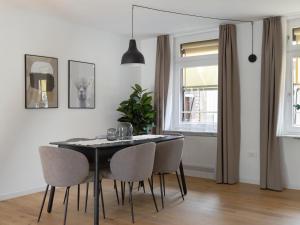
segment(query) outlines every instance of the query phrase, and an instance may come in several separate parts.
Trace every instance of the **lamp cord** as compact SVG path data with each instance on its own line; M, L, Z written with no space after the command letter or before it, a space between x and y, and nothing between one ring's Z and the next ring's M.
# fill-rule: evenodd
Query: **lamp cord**
M134 7L146 9L154 11L162 12L167 13L179 15L183 16L187 16L200 18L213 20L224 21L238 22L245 23L251 23L252 41L252 55L253 53L253 47L254 43L253 36L254 38L253 31L254 21L248 20L231 19L227 18L212 17L208 16L204 16L193 14L178 12L174 11L166 10L159 9L146 6L133 4L132 7L132 29L131 36L133 40L134 24Z
M254 21L248 20L244 20L232 19L224 18L214 17L204 16L193 14L178 12L174 11L166 10L159 9L146 6L133 4L132 7L132 8L136 7L138 8L142 8L155 11L163 12L167 13L180 15L185 16L195 17L199 18L215 20L224 21L240 22L247 23L251 23Z
M131 17L132 21L131 20L132 24L132 28L131 32L132 30L131 34L131 38L133 39L134 25L134 14L133 16L134 12L133 13L134 9L134 7L137 5L132 5L132 19Z
M251 53L253 54L254 38L254 34L253 36L254 31L253 30L254 23L252 20L251 24L252 36L252 52Z

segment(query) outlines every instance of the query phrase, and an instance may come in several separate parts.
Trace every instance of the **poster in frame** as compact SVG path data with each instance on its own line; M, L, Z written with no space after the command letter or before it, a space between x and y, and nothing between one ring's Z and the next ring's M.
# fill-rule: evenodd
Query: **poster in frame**
M68 65L68 107L72 109L95 109L95 64L93 63L84 62L72 60L68 60Z
M58 59L53 57L42 56L25 54L25 109L37 109L58 108Z

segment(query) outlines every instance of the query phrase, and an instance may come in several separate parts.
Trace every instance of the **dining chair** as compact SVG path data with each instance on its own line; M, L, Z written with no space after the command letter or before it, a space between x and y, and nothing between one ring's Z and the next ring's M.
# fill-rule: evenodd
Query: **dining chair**
M164 175L168 174L173 173L175 172L177 179L177 180L183 201L184 200L184 196L182 186L180 182L177 170L179 169L179 166L181 161L184 138L181 138L170 141L169 141L158 143L156 145L155 159L154 161L153 174L154 174L159 176L160 184L161 200L162 208L164 208L165 183Z
M49 186L60 187L67 187L65 208L64 217L64 225L66 224L70 187L76 185L84 183L89 179L89 164L87 158L81 153L72 150L54 147L46 146L40 146L39 151L43 173L44 178L47 184L38 218L38 223L41 217L44 205L48 192Z
M85 204L84 208L85 214L87 211L88 202L89 184L90 182L94 182L94 171L95 171L93 162L91 163L90 161L90 168L89 166L90 174L89 178L86 182L86 189ZM104 220L106 218L105 211L103 204L103 197L102 186L100 186L100 194L102 205L102 210ZM91 140L92 139L84 138L72 138L65 141L68 142L74 142ZM80 196L80 184L78 184L77 187L77 209L79 212ZM109 162L107 161L103 162L102 162L100 166L100 170L102 170L108 168L109 168ZM115 180L114 182L114 187L116 194L118 205L119 203L119 199L117 185ZM67 193L67 189L66 188L63 204L65 204L66 197ZM101 135L100 135L95 138L104 138L107 136ZM95 192L94 195L95 197Z
M79 211L80 205L80 184L78 184L77 187L77 211ZM65 141L68 142L73 142L84 141L91 140L87 138L72 138ZM67 192L67 188L66 187L65 194L63 204L65 204ZM88 180L86 184L88 187L88 183L92 181L93 180ZM86 209L86 206L85 207Z
M132 191L134 182L138 182L148 180L152 196L156 211L158 212L156 201L153 191L153 184L150 178L152 174L155 154L155 143L152 142L144 144L128 147L115 153L112 158L110 162L110 170L104 170L100 171L101 177L102 178L121 181L121 184L125 184L128 183L129 191L129 199L131 207L131 213L132 223L136 222L135 221L134 216Z

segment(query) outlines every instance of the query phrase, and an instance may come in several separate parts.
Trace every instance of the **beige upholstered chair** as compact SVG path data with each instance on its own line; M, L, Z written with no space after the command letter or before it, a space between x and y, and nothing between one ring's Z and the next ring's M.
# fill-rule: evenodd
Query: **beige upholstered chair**
M86 191L85 204L84 211L87 212L88 198L89 188L89 184L90 182L94 182L94 167L95 167L93 163L90 163L90 173L89 178L86 182ZM102 210L104 220L106 218L103 200L103 197L102 186L100 186L100 191L102 206ZM87 138L72 138L65 141L68 142L73 142L91 140ZM77 209L79 212L80 196L80 184L78 184L77 191ZM109 168L109 162L102 162L100 166L100 170L104 169ZM114 182L114 187L116 194L118 205L119 203L119 199L117 185L115 180ZM104 138L107 136L105 135L100 135L95 138ZM63 203L65 204L67 192L67 187L65 193L64 201Z
M138 182L148 180L152 195L156 210L158 213L155 197L153 193L153 185L150 179L152 174L155 154L155 143L147 143L126 148L114 154L111 160L110 165L110 171L100 171L101 177L104 178L121 181L123 184L128 183L129 189L129 195L130 199L131 209L132 222L134 223L133 201L132 192L134 182Z
M79 212L80 196L80 184L78 184L77 189L77 209ZM82 141L91 140L87 138L72 138L65 141L68 142L73 142ZM67 187L66 189L63 203L65 204L67 192ZM89 182L93 181L92 179L91 179L87 181L86 186L87 184L87 188L88 190ZM85 210L86 212L87 206L87 196L86 199ZM87 193L88 195L88 191L87 189Z
M39 150L42 166L44 178L47 184L40 211L38 219L39 223L43 209L49 186L62 187L67 187L65 208L64 225L66 224L67 211L68 207L69 191L70 187L76 185L86 182L89 178L89 164L87 158L82 154L78 152L72 150L59 148L55 147L41 146Z
M155 161L154 160L153 174L155 174L159 175L160 180L161 200L162 204L162 208L164 208L165 183L164 176L165 174L174 173L175 171L182 198L184 201L184 196L181 184L178 175L177 171L179 168L180 163L182 155L182 150L183 146L184 138L180 138L180 139L173 140L165 142L158 143L156 146Z

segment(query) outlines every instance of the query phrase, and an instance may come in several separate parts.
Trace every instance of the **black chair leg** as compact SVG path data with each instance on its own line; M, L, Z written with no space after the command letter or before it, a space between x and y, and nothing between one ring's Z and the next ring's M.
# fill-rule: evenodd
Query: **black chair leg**
M159 212L156 201L153 190L153 184L149 178L148 181L150 188L153 199L155 206L157 212Z
M77 211L79 211L80 203L80 184L78 184L77 197Z
M86 185L86 192L85 205L85 214L87 212L87 208L88 198L89 186L89 182L87 182Z
M64 198L63 204L65 204L67 193L67 189L66 187Z
M70 187L67 187L67 193L65 206L64 219L64 225L66 225L67 214L68 208L69 195L69 191Z
M151 176L151 182L153 186L154 189L154 185L153 174Z
M134 217L133 202L132 192L133 186L133 182L129 183L131 182L128 182L129 188L129 196L131 207L131 211L132 223L135 223Z
M162 208L164 208L164 203L163 188L162 176L163 175L159 174L160 182L160 186L161 196L161 200Z
M139 191L141 184L141 180L138 184L138 191Z
M47 185L46 188L43 199L41 207L38 218L38 222L39 222L41 217L44 205L48 191L49 187L49 185Z
M145 186L144 181L141 181L141 184L143 188L144 194L145 192Z
M180 190L183 201L184 199L184 195L183 191L179 178L177 171L176 170L176 175L178 183Z
M119 196L118 191L116 180L114 180L114 187L116 194L118 205L120 204L119 200Z
M122 205L124 205L125 195L125 182L122 182L121 180L121 186L122 200Z
M165 188L165 174L162 174L163 182L163 189L164 197L166 195Z
M105 211L104 203L103 194L102 184L102 180L100 180L100 190L101 200L102 206L103 218L105 219L106 218Z

